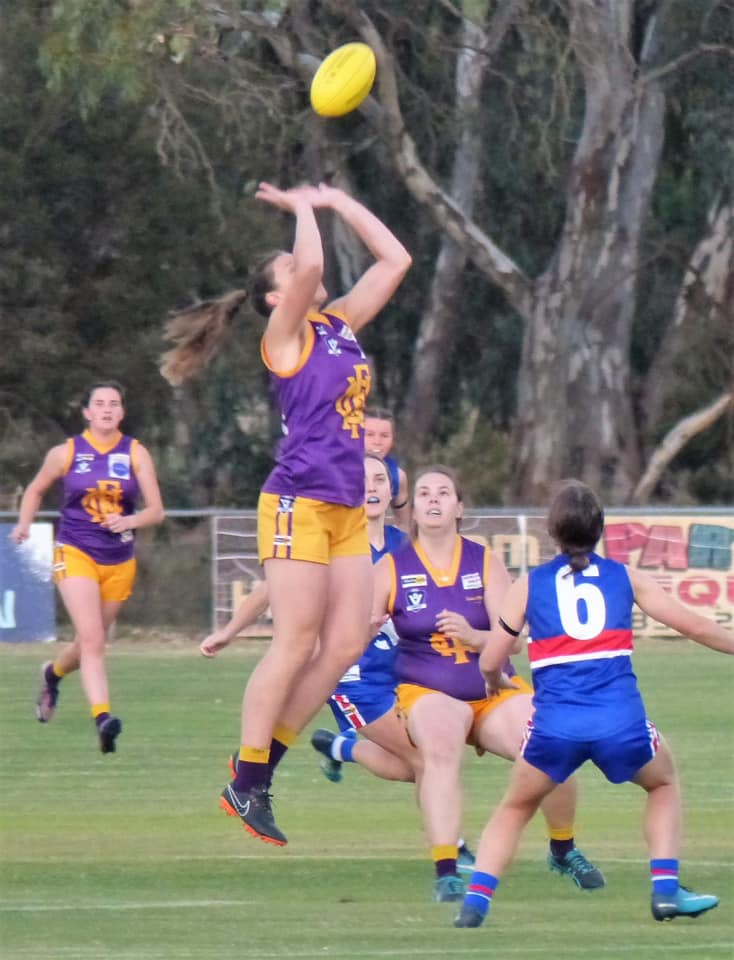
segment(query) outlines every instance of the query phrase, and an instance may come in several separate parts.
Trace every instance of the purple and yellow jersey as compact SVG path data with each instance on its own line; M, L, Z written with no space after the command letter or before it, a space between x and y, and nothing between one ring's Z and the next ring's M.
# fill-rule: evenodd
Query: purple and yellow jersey
M373 639L362 655L359 661L347 670L336 687L335 694L346 693L353 696L354 684L360 682L362 695L374 695L376 689L392 691L396 686L395 666L398 638L392 623L388 620ZM384 545L382 551L370 545L373 566L385 555L395 552L408 542L407 534L393 525L385 525L384 530Z
M362 506L364 501L364 410L371 383L370 367L347 322L337 315L321 313L308 315L309 331L298 364L291 371L275 372L269 362L263 341L261 351L281 411L284 435L278 447L275 466L263 486L263 492L289 496L297 496L353 507Z
M109 514L132 515L139 490L135 472L135 451L138 441L121 434L110 447L102 448L96 445L89 432L67 439L67 465L62 481L63 487L61 515L56 537L58 543L75 547L87 554L96 562L103 565L120 564L132 558L134 550L134 531L114 533L101 526L102 520Z
M530 634L527 646L535 691L534 727L549 735L572 740L586 740L610 736L645 719L645 711L631 664L633 645L632 622L633 591L626 568L620 563L591 553L587 569L572 573L567 556L561 555L529 572L526 616Z
M396 671L399 682L414 684L437 690L464 701L480 700L486 698L486 686L478 665L479 654L459 641L436 631L436 616L444 609L463 615L475 630L490 630L490 623L484 600L485 588L488 582L490 548L457 535L451 570L445 572L434 569L418 543L409 543L390 557L392 584L388 605L399 639ZM508 675L514 675L514 669L509 659L503 668Z

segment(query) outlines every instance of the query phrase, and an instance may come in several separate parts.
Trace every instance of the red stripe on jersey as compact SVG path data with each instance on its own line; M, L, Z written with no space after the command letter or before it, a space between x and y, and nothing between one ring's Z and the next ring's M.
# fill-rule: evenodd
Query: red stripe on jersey
M343 715L350 723L355 730L359 730L367 725L366 722L356 706L347 695L341 694L334 694L333 698L339 707Z
M528 656L531 664L535 661L557 657L572 658L578 657L583 659L584 655L621 651L633 651L633 640L632 631L627 629L620 630L607 630L588 640L575 640L565 635L541 639L533 639L528 645Z

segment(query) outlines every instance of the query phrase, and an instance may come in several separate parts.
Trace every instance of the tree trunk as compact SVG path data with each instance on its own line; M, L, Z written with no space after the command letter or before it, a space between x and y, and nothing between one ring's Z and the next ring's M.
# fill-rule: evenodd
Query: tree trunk
M455 324L463 282L463 274L467 261L467 254L453 238L444 234L432 280L427 308L422 319L414 353L411 384L406 394L406 404L401 416L401 451L408 461L415 459L430 448L439 416L439 394L440 372L449 348L452 328ZM462 37L456 72L456 108L462 118L462 133L454 156L450 188L450 194L466 217L472 216L479 172L481 144L476 118L487 61L487 47L488 35L464 18L462 25Z
M606 502L621 503L630 496L639 473L639 452L629 391L630 330L635 310L635 286L641 228L650 203L662 143L664 98L657 83L640 83L629 47L631 6L630 2L573 0L570 34L585 81L585 115L566 197L566 222L553 262L535 284L532 307L527 321L518 391L518 411L514 429L514 495L517 502L540 503L546 499L550 482L568 474L592 484ZM643 58L651 56L656 24L651 21Z

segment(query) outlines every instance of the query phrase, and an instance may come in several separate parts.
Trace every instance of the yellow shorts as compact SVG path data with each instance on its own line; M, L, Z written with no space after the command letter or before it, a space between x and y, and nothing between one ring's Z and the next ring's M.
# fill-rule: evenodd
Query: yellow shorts
M518 686L514 689L503 689L493 697L470 701L465 701L473 713L473 722L467 738L467 744L476 746L475 733L485 716L508 699L519 694L533 695L533 687L519 675L515 675L512 679ZM397 704L400 714L406 718L414 704L425 695L441 692L433 689L413 684L399 684L397 688Z
M120 564L106 565L99 564L86 553L75 547L63 544L56 544L54 550L53 579L56 584L69 577L83 577L99 583L101 600L106 601L125 601L130 597L136 573L136 559L132 558Z
M364 506L350 507L303 497L287 497L269 493L261 493L258 502L258 550L260 562L274 558L299 560L325 564L335 557L370 555Z

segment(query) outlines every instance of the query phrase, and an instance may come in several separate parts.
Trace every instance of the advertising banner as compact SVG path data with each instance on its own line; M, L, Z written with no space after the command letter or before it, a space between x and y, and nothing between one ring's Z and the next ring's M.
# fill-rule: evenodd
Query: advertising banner
M599 553L646 571L657 580L665 591L687 606L734 629L734 511L629 511L606 510L605 532L598 546ZM256 539L256 521L254 513L250 516L224 516L214 518L213 608L213 628L222 627L244 596L263 575L257 560ZM489 544L502 558L513 578L552 558L556 549L547 532L544 511L514 513L508 510L501 513L473 509L466 512L461 528L463 534ZM637 638L671 638L678 635L647 617L635 607L633 624ZM270 624L266 616L246 632L252 635L269 635Z
M53 525L49 523L36 523L31 526L29 539L21 545L15 545L8 537L13 528L12 524L0 523L0 642L48 642L56 639L54 586L52 581L53 539Z
M731 629L734 625L734 516L718 515L656 515L650 516L608 515L604 531L603 550L606 556L648 572L666 592L685 605ZM651 620L635 608L633 626L637 635L655 637L676 637L676 633Z

